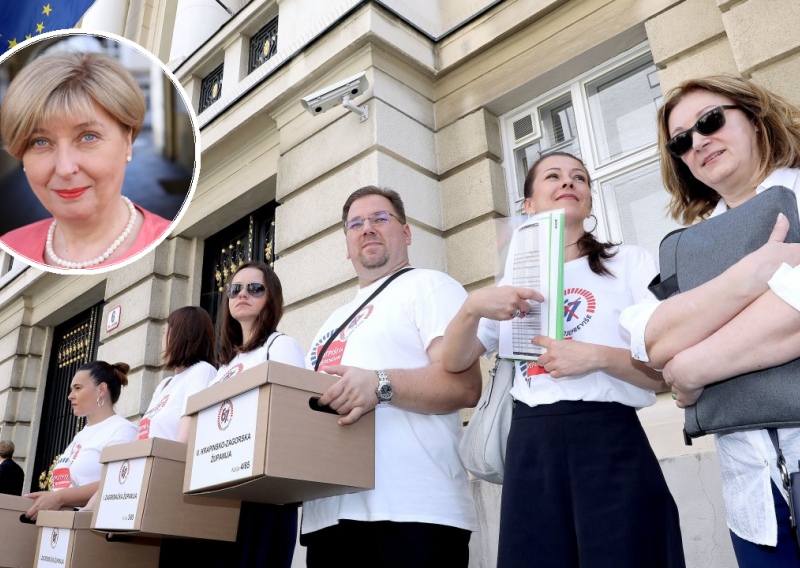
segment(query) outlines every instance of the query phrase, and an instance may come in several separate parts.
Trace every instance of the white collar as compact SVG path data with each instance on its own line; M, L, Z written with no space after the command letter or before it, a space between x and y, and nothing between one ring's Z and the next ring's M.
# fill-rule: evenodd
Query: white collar
M782 186L797 192L798 177L800 174L800 170L793 168L782 167L777 169L770 174L765 179L756 189L756 196L769 188L776 186ZM711 217L724 213L728 210L727 204L725 203L724 199L720 199L712 213Z

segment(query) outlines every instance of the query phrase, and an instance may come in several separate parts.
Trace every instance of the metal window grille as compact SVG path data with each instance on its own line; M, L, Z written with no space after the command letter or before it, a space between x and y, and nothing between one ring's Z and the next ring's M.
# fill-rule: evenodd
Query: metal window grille
M103 306L102 302L55 328L52 349L46 382L42 414L46 419L42 420L39 432L33 472L39 472L38 478L35 474L31 484L31 491L47 490L52 487L52 468L59 456L85 424L85 418L74 417L68 398L71 381L79 366L94 360L98 345L99 329Z
M251 38L249 52L249 57L248 74L252 72L277 53L278 33L278 18L276 17L263 27Z
M198 113L201 113L220 98L222 90L223 68L225 64L222 64L204 78L201 83L200 101Z

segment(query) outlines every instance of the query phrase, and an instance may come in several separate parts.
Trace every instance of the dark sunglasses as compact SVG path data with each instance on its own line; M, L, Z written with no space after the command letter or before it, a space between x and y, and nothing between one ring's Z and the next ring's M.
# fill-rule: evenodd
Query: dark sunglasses
M699 118L694 126L675 135L666 143L666 147L671 154L676 158L680 158L693 147L693 138L692 133L696 131L702 135L708 136L720 130L726 124L725 110L732 109L740 109L740 105L722 105L708 111Z
M226 292L228 299L234 299L239 295L243 289L246 289L248 295L254 298L260 298L265 295L266 291L265 285L260 283L250 283L246 284L235 283L228 285Z

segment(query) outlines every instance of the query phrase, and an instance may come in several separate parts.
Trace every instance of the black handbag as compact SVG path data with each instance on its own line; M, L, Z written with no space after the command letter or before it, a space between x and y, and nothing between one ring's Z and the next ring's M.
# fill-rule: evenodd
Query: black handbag
M745 256L763 246L768 240L779 212L785 213L790 223L790 231L785 242L800 242L800 221L795 193L785 187L775 186L730 211L687 228L670 233L662 241L659 252L661 274L654 279L649 288L661 300L694 288L718 276ZM692 443L690 439L712 433L723 433L736 431L800 426L800 358L783 365L745 374L707 386L695 405L686 408L684 432L687 445Z

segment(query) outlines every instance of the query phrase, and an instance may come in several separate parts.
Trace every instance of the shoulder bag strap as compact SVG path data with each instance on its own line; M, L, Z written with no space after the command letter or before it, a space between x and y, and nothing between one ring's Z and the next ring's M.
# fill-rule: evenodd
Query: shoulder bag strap
M277 330L276 329L277 334L269 343L267 346L266 353L266 360L269 361L269 352L272 345L278 337L285 335L281 332L277 332Z
M789 474L785 459L779 444L777 429L771 428L767 430L776 452L778 460L778 470L782 480L784 488L788 494L788 501L790 516L790 525L793 530L797 527L797 519L796 517L791 478ZM794 531L797 538L800 538L796 531Z
M316 360L314 370L317 371L328 348L333 341L361 310L379 294L395 279L401 275L414 269L413 267L408 267L394 273L357 308L331 335L320 352Z

